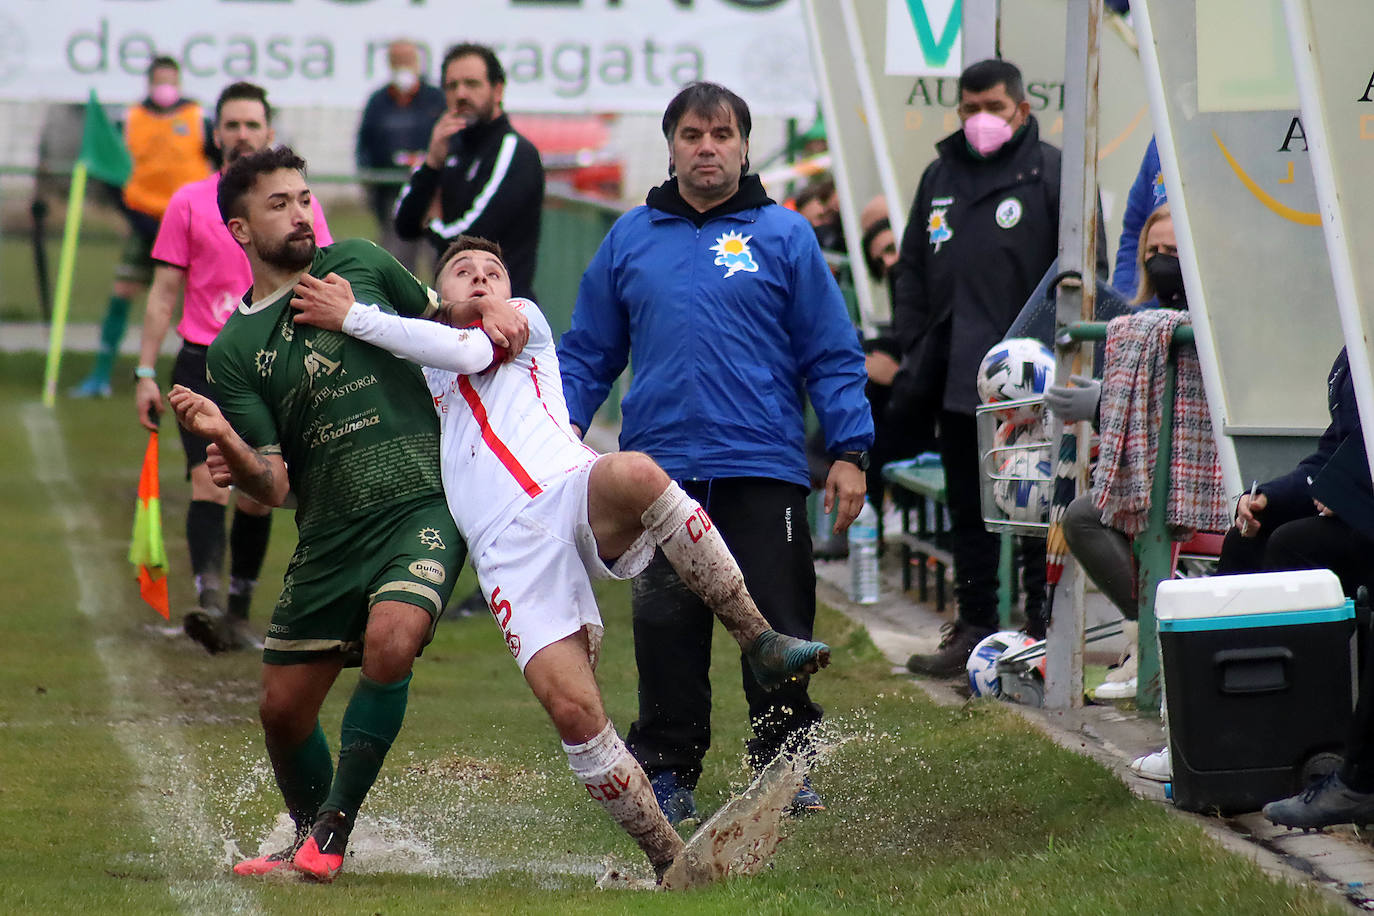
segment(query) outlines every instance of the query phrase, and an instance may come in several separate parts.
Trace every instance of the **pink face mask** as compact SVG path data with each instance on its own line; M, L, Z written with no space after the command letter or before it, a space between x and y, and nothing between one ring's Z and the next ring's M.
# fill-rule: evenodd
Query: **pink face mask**
M160 83L151 87L149 95L154 104L162 108L169 108L179 100L180 94L178 87L173 84Z
M1013 130L1009 123L994 114L979 111L965 120L963 127L966 138L971 147L982 156L989 156L998 151L1013 135Z

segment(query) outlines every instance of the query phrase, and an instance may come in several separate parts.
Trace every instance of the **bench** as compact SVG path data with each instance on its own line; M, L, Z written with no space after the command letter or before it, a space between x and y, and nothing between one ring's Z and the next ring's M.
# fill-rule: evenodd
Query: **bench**
M884 480L889 486L892 500L901 512L902 531L893 537L900 547L903 591L910 590L912 585L912 566L916 566L917 594L920 601L927 601L929 594L928 569L934 569L935 578L936 607L941 613L946 609L946 575L953 566L953 559L948 547L948 531L944 508L947 501L944 472L936 456L923 457L886 464L882 473Z

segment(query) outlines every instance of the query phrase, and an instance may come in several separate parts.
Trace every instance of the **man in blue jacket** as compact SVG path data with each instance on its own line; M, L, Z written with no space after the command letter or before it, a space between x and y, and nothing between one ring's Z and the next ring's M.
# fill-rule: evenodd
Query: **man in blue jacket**
M1111 284L1127 300L1134 298L1138 286L1137 265L1140 231L1151 212L1168 201L1155 137L1151 137L1136 177L1128 193L1122 219L1122 230L1119 238ZM1154 307L1158 303L1146 303L1145 307Z
M669 147L669 180L614 224L583 276L571 326L558 345L565 394L572 423L584 431L634 351L634 378L622 406L621 449L645 451L706 508L737 560L765 618L781 633L810 639L815 615L815 577L805 503L809 482L804 446L803 391L820 419L833 459L825 490L826 510L838 506L835 533L843 532L862 508L873 424L866 398L863 356L843 302L807 221L768 198L757 176L748 174L749 106L726 88L705 82L688 85L667 107L661 125ZM660 553L633 585L633 608L640 709L626 742L650 776L660 804L673 824L696 815L693 794L710 739L712 613L682 583ZM820 720L823 710L809 698L805 678L766 693L745 670L743 681L755 735L747 744L751 765L760 769L782 749L805 750L804 731ZM824 807L807 784L794 803L798 811Z

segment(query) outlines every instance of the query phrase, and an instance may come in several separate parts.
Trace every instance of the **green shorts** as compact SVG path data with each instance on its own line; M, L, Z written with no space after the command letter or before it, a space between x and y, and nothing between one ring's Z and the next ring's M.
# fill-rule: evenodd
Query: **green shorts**
M145 286L150 285L156 262L151 257L156 235L149 236L134 228L130 232L126 240L115 274L117 279Z
M425 644L429 643L468 552L441 494L388 509L298 545L285 575L282 592L267 629L263 659L266 664L291 664L313 661L343 653L351 662L358 660L370 608L379 601L398 601L421 607L432 618Z

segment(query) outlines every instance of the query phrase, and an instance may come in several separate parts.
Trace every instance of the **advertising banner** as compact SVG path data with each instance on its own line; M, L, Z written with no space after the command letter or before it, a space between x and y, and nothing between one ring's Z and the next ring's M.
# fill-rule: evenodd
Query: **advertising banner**
M356 107L387 77L385 47L394 38L409 38L420 44L430 80L438 83L437 66L447 46L465 40L493 45L508 72L507 108L525 111L660 111L679 85L699 78L720 82L742 93L757 113L809 117L815 112L815 91L799 0L440 0L9 0L0 7L0 100L77 101L95 87L104 99L138 98L145 87L144 72L154 56L167 54L182 63L187 94L211 100L226 83L241 79L263 84L277 104Z
M1325 378L1341 342L1337 311L1280 0L1153 0L1132 5L1152 90L1152 107L1164 171L1214 423L1224 435L1223 464L1231 490L1290 468L1327 424Z
M1374 349L1369 330L1374 328L1374 267L1367 253L1374 249L1374 191L1366 177L1374 150L1374 56L1370 52L1367 38L1374 30L1374 6L1364 0L1284 0L1303 113L1334 282L1366 443L1374 441L1374 388L1371 378ZM1367 455L1374 456L1374 448L1367 448Z

